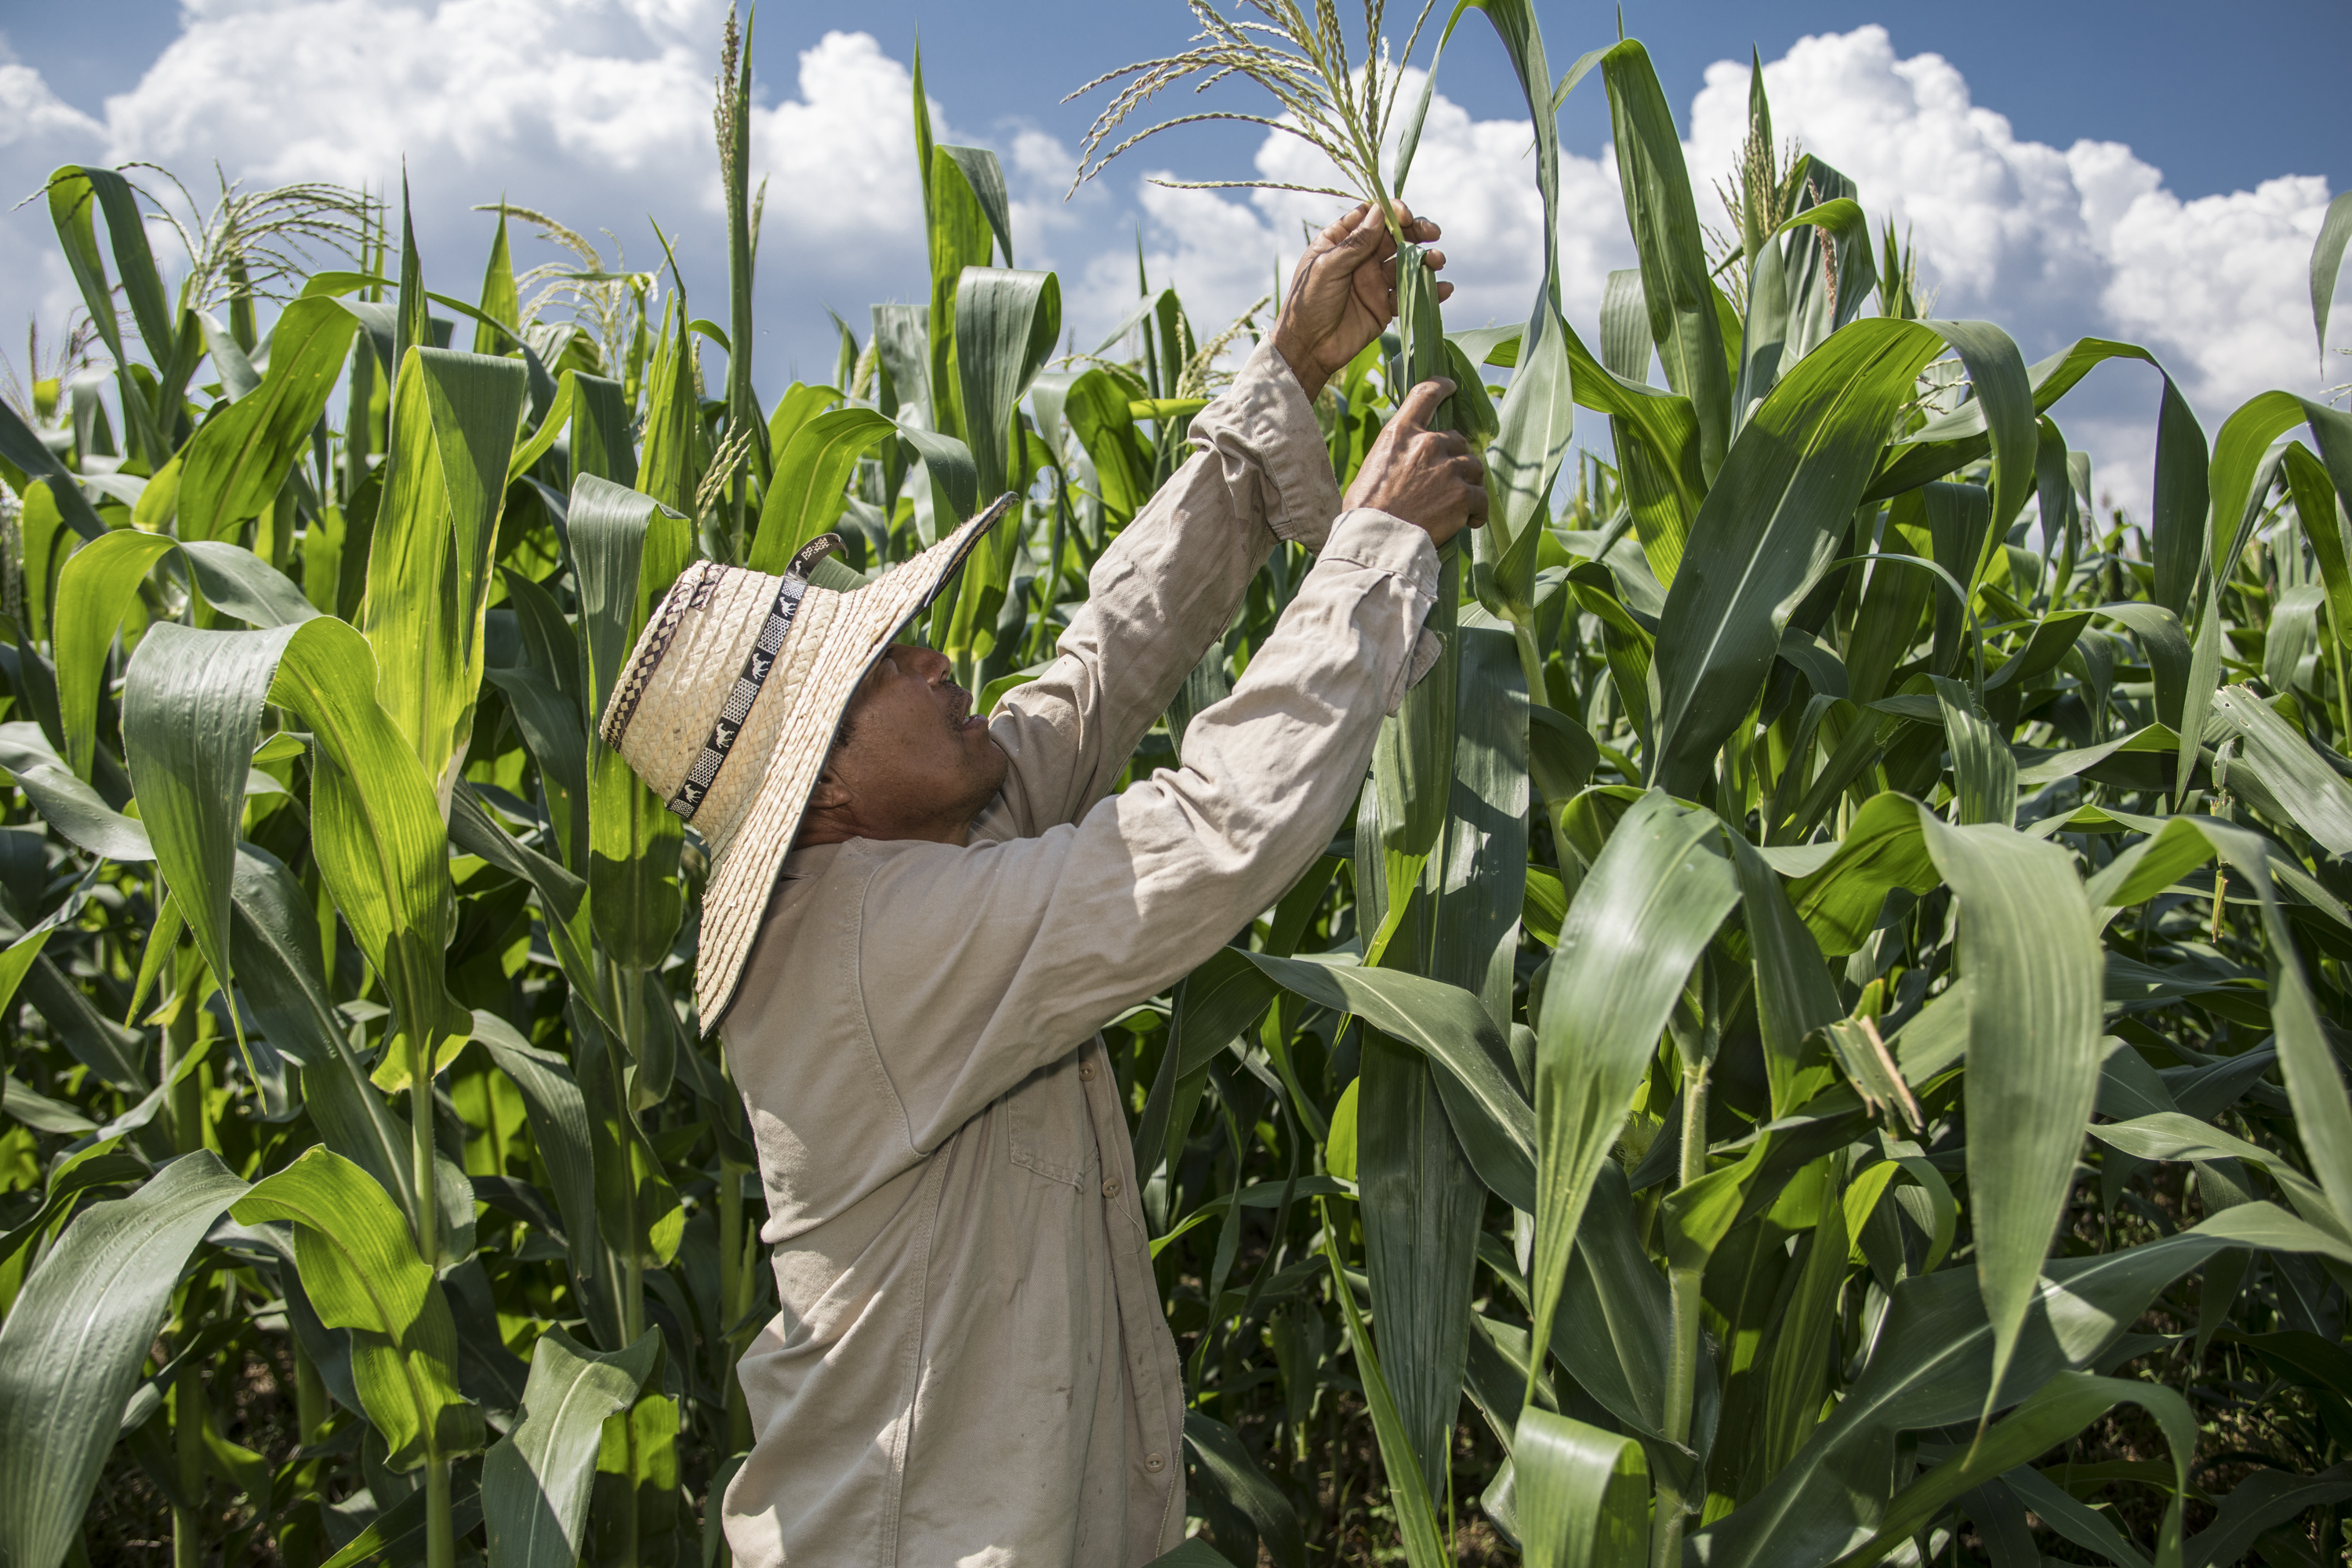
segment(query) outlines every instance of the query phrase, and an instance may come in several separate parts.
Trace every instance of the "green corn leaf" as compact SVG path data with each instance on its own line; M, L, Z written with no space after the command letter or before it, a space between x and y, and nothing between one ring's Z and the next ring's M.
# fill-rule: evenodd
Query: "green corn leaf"
M2287 1242L2291 1218L2268 1204L2253 1202L2192 1230L2097 1257L2051 1260L2028 1301L2027 1324L2001 1385L1990 1382L1994 1335L1969 1269L1949 1269L1901 1282L1867 1365L1809 1443L1749 1501L1691 1538L1693 1556L1709 1568L1821 1568L1870 1538L1884 1506L1884 1495L1853 1484L1855 1465L1899 1431L1976 1422L1990 1399L1995 1409L2024 1398L2060 1373L2090 1367L2165 1285L2252 1234Z
M1489 503L1487 524L1477 539L1482 560L1507 560L1524 552L1526 563L1518 579L1505 584L1505 597L1517 608L1530 609L1536 527L1573 434L1574 392L1565 323L1546 298L1529 321L1520 363L1502 400L1497 437L1484 448Z
M296 1258L304 1289L321 1323L352 1331L352 1375L367 1415L385 1438L389 1467L401 1471L480 1447L484 1433L479 1411L457 1391L457 1334L440 1283L412 1247L406 1224L385 1190L358 1166L322 1148L313 1148L248 1191L230 1210L241 1224L286 1219L296 1223Z
M170 1295L190 1252L247 1186L207 1151L173 1162L131 1198L99 1204L74 1221L27 1280L0 1331L0 1483L11 1503L0 1515L0 1555L15 1568L56 1568L75 1542L82 1514L117 1436L123 1407L168 1310Z
M1648 1559L1648 1468L1639 1442L1530 1405L1520 1415L1511 1450L1517 1477L1517 1503L1528 1568L1636 1568Z
M2109 1520L2107 1514L2088 1506L2035 1469L2022 1466L2004 1478L2004 1489L2034 1510L2049 1529L2072 1542L2084 1546L2118 1568L2153 1568L2149 1563Z
M163 622L151 628L125 672L121 718L125 756L156 858L205 961L225 989L232 977L229 941L233 876L247 781L265 701L294 628L256 633L195 631Z
M360 322L342 301L321 295L295 300L283 310L272 332L268 370L257 389L205 422L184 451L177 496L178 532L182 540L234 540L238 527L271 506L289 467L308 445L345 363Z
M2304 1230L2319 1234L2323 1242L2311 1249L2324 1252L2352 1241L2352 1233L2319 1185L2281 1159L2278 1153L2229 1134L2182 1112L2152 1113L2125 1121L2095 1124L2090 1131L2098 1140L2141 1160L2249 1161L2268 1173L2305 1224Z
M552 1194L563 1222L573 1273L583 1280L596 1275L596 1197L588 1112L585 1100L569 1066L559 1058L530 1046L512 1026L485 1011L475 1010L473 1034L521 1093L536 1146L551 1176Z
M2231 685L2215 695L2208 731L2215 740L2234 735L2244 748L2231 771L2250 771L2315 842L2333 855L2352 854L2352 788L2291 725L2248 687Z
M2017 758L1994 727L1978 710L1967 688L1948 678L1931 675L1951 752L1957 818L1961 825L1990 823L2009 828L2014 826L2017 788Z
M516 447L508 463L508 483L521 478L546 455L567 428L571 431L570 463L572 474L592 474L626 486L636 482L636 460L630 435L632 417L620 383L567 367L563 370L554 395L530 437Z
M1882 457L1864 500L1884 500L1950 474L1986 457L1990 448L1988 416L1998 412L1973 399L1951 414L1941 416L1890 445ZM2105 340L2081 339L2068 348L2038 362L2025 371L2035 416L2046 412L2094 367L2111 359L2137 360L2163 372L2161 363L2141 346ZM2160 491L2166 476L2160 462L2158 478ZM2202 461L2200 432L2198 461Z
M1391 1500L1397 1511L1397 1523L1410 1568L1444 1568L1451 1555L1443 1543L1431 1495L1422 1478L1415 1453L1383 1377L1370 1334L1366 1326L1327 1226L1323 1249L1332 1276L1332 1290L1342 1307L1348 1338L1374 1425L1376 1439L1390 1483Z
M169 446L156 427L154 408L132 374L114 293L95 238L94 216L100 211L105 215L109 241L137 333L148 350L159 379L177 390L170 363L177 341L174 318L150 247L135 192L121 174L103 167L67 165L53 171L46 187L50 215L67 260L89 314L114 363L132 451L159 467L169 454Z
M94 540L108 531L70 473L25 422L13 405L0 400L0 458L23 472L30 480L22 498L29 522L36 505L45 504L83 540ZM42 501L36 502L34 490L40 491Z
M1764 1392L1760 1427L1753 1436L1759 1447L1754 1475L1776 1476L1803 1447L1822 1415L1837 1333L1837 1300L1848 1269L1851 1242L1843 1197L1843 1161L1832 1158L1822 1189L1817 1223L1802 1242L1803 1253L1794 1287L1775 1325L1768 1361L1762 1370Z
M2154 604L2179 618L2188 616L2204 553L2205 518L2210 501L2210 454L2202 427L2168 374L2159 405L2156 482L2150 521L2151 552L2154 559Z
M1571 1241L1599 1171L1617 1139L1634 1087L1653 1053L1690 970L1738 895L1732 870L1712 842L1719 820L1651 791L1619 821L1568 914L1537 1029L1536 1094L1538 1163L1533 1280L1537 1342L1548 1342Z
M1645 48L1636 40L1625 40L1608 51L1600 63L1607 87L1625 209L1633 233L1652 332L1670 388L1691 402L1698 425L1700 469L1711 484L1726 461L1730 437L1732 387L1702 236L1682 154L1681 137Z
M1834 247L1840 264L1836 286L1843 306L1833 325L1843 326L1871 286L1869 276L1848 277L1847 265L1857 259L1867 268L1868 225L1859 205L1846 195L1822 190L1820 203L1790 216L1753 254L1748 292L1748 305L1740 339L1740 371L1732 395L1735 423L1833 328L1819 257L1824 242ZM1822 183L1814 160L1807 159L1808 187L1816 190ZM1751 76L1751 91L1761 91L1761 71ZM1833 174L1831 182L1843 187L1851 184Z
M477 321L471 351L478 355L495 356L506 353L512 339L511 333L521 327L521 306L509 251L506 209L502 202L497 213L497 224L481 288L478 309L483 320ZM509 331L496 330L501 324Z
M391 477L377 517L360 622L379 666L379 697L433 779L443 816L466 753L483 665L483 623L488 599L508 463L527 390L523 366L514 362L420 347L401 363L394 394Z
M363 954L384 979L395 1038L384 1059L407 1066L436 1058L438 1042L467 1031L467 1016L450 1001L443 984L445 955L455 919L445 830L434 792L415 752L375 696L378 671L364 638L343 622L321 618L276 631L227 635L278 641L284 651L270 688L270 700L302 715L316 740L311 766L312 850L322 879Z
M193 541L180 546L203 598L215 609L263 629L291 625L320 616L322 613L307 600L301 587L252 551L241 545L220 542Z
M2165 1435L2172 1461L2175 1485L2162 1521L2155 1561L2158 1568L2180 1568L2182 1510L2189 1486L2189 1469L2197 1441L2197 1419L2182 1394L2161 1384L2062 1371L1967 1449L1906 1487L1890 1502L1873 1538L1838 1560L1839 1568L1868 1568L1911 1540L1966 1492L2060 1446L2120 1403L2137 1404L2154 1417Z
M520 1420L483 1459L481 1488L491 1568L571 1568L588 1548L588 1513L604 1422L632 1407L660 1351L658 1331L650 1330L625 1350L607 1353L591 1352L559 1329L551 1329L534 1344Z
M1997 326L1982 321L1938 321L1920 323L1941 337L1960 358L1988 427L1991 462L1991 519L1984 538L1966 574L1955 573L1973 595L2012 521L2034 489L2034 470L2039 444L2036 403L2030 374L2012 339Z
M994 497L1022 484L1020 402L1060 335L1060 289L1055 275L968 266L959 281L955 307L956 356L965 435L977 471L980 496ZM984 658L994 649L996 623L1013 566L1025 543L1018 515L981 542L965 571L942 649L961 664Z
M960 282L967 268L988 268L993 238L986 210L956 157L945 148L931 144L927 150L925 195L930 284L927 342L929 356L928 382L931 398L931 426L938 434L971 440L961 400L962 383L958 363L959 342L956 316Z
M1780 878L1742 837L1728 834L1753 959L1758 1016L1774 1116L1790 1114L1827 1079L1824 1070L1807 1062L1808 1037L1845 1013L1826 969L1820 947L1798 914Z
M2087 900L2066 851L1996 826L1949 828L1923 809L1927 851L1960 901L1962 956L1971 981L1967 1094L1969 1184L1978 1242L1976 1269L1993 1334L1993 1384L1997 1386L2011 1355L2074 1177L2076 1154L2096 1096L2099 1073L2104 961Z
M646 396L642 460L635 485L660 504L683 516L693 510L709 458L700 420L698 379L681 289L666 303ZM574 488L577 491L581 476L575 473Z
M1664 1443L1672 1310L1667 1285L1645 1249L1625 1175L1612 1161L1601 1165L1575 1237L1549 1344L1553 1355L1580 1386L1631 1430Z
M643 495L585 475L575 483L569 512L569 536L579 590L589 725L593 731L651 610L692 557L687 524ZM651 969L666 958L684 910L675 878L681 837L681 822L635 774L614 749L596 742L589 747L590 910L593 929L614 961L634 970Z
M1359 1076L1357 1173L1372 1305L1386 1347L1385 1371L1404 1438L1431 1495L1443 1490L1466 1353L1476 1236L1486 1196L1447 1116L1434 1068L1413 1051L1367 1029Z
M111 645L137 589L157 560L177 548L171 538L123 530L105 535L68 557L59 574L54 616L53 648L65 755L75 776L89 781L97 748L98 707Z
M929 346L926 308L920 305L878 304L872 307L873 333L871 340L878 365L881 397L877 405L882 413L927 428L937 428L930 409Z
M2311 264L2311 294L2315 337L2324 363L2326 346L2326 331L2333 297L2348 240L2352 242L2352 193L2339 193L2329 204L2314 247Z
M898 433L894 422L869 408L844 408L819 415L802 426L776 450L773 479L763 495L756 538L749 563L751 570L779 575L802 545L826 531L841 515L845 500L845 485L859 459L882 440Z
M2352 1107L2294 940L2275 895L2271 870L2272 851L2268 842L2249 830L2210 819L2200 819L2196 826L2231 868L2256 889L2272 966L2272 1019L2296 1128L2315 1174L2331 1203L2337 1233L2352 1235Z
M18 720L0 725L0 764L49 826L86 852L117 861L134 863L152 860L154 854L145 827L138 821L114 810L96 790L68 770L35 723Z
M1775 658L1788 616L1835 558L1860 498L1863 472L1887 424L1943 340L1916 323L1866 320L1856 322L1799 363L1747 423L1694 522L1686 558L1706 561L1708 572L1677 574L1661 618L1655 781L1675 793L1689 795L1712 767L1716 752L1751 706Z
M968 267L958 283L955 310L956 349L967 440L978 468L981 491L992 496L1010 487L1014 449L1010 445L1015 409L1060 335L1061 304L1058 282L1055 274Z
M240 846L234 873L231 946L238 986L272 1047L304 1068L304 1102L326 1146L374 1178L400 1208L404 1223L414 1225L416 1210L411 1171L411 1129L367 1083L367 1072L346 1040L319 963L323 946L312 903L286 866L253 846Z
M2263 1532L2291 1521L2317 1506L2340 1502L2352 1494L2352 1468L2340 1463L2311 1477L2294 1477L2279 1470L2257 1470L2220 1500L2213 1523L2184 1543L2183 1561L2191 1568L2213 1568L2241 1561Z
M1922 893L1936 884L1936 867L1926 847L1917 804L1892 791L1867 801L1828 863L1795 879L1789 890L1793 906L1827 956L1835 957L1854 951L1875 926L1888 892L1898 887Z
M510 837L490 818L478 795L461 781L453 799L449 839L465 853L478 855L508 874L530 884L538 899L551 944L577 999L593 997L598 990L594 976L586 884L564 867Z
M1186 1411L1183 1426L1185 1443L1202 1468L1248 1518L1277 1568L1304 1568L1307 1549L1298 1516L1290 1501L1260 1469L1233 1428L1198 1411Z
M1087 372L1071 384L1065 399L1065 416L1092 462L1104 507L1120 522L1134 516L1151 494L1150 461L1135 430L1128 393L1108 372L1098 367Z
M2185 795L2197 758L2199 743L2220 681L2221 636L2220 594L2252 536L2262 502L2284 454L2272 449L2273 440L2297 425L2308 425L2339 495L2352 491L2352 416L2321 403L2275 391L2258 395L2228 416L2215 442L2209 475L2210 507L2205 550L2205 588L2194 646L2195 654L2180 719L2181 746L2175 789Z
M381 1561L410 1563L423 1560L434 1525L427 1505L431 1495L421 1487L380 1513L342 1548L320 1564L320 1568L359 1568ZM465 1540L483 1519L482 1497L469 1463L454 1468L448 1515L452 1539Z
M1528 1208L1535 1195L1532 1110L1513 1079L1508 1045L1477 995L1444 982L1405 972L1278 957L1270 953L1227 949L1210 962L1254 967L1280 988L1318 1005L1359 1017L1388 1038L1411 1047L1447 1070L1439 1079L1440 1093L1473 1165L1490 1188L1517 1207ZM1224 1017L1241 1020L1206 1049L1212 1054L1263 1012L1265 1002L1245 993L1219 1001Z
M950 532L957 522L974 514L980 506L977 468L969 448L959 439L901 425L900 438L922 461L926 479L925 489L914 498L918 523L927 542L934 542ZM943 597L938 614L950 614L955 601Z
M2320 571L2336 639L2352 637L2352 561L2348 561L2342 505L2326 469L2300 442L2290 443L2282 465L2302 528Z
M506 480L510 485L529 472L552 447L555 441L572 421L580 373L568 368L561 375L555 395L530 437L516 446L509 459Z
M1005 181L996 153L988 149L940 144L937 151L947 155L962 174L987 220L992 236L1007 268L1015 266L1011 236L1010 200Z
M825 411L843 402L840 389L827 384L808 385L795 381L780 398L766 427L770 449L780 452L799 430Z

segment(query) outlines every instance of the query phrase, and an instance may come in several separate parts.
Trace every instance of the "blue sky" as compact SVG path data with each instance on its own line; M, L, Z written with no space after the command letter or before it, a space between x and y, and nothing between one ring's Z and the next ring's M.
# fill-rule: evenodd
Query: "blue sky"
M1736 138L1751 43L1765 59L1780 126L1859 179L1865 206L1916 232L1944 312L2000 320L2033 357L2086 333L2145 341L2175 370L2211 430L2235 403L2272 384L2305 391L2352 377L2340 357L2323 377L2298 266L2327 196L2352 184L2352 144L2339 130L2352 9L2340 0L2244 0L2226 11L2179 3L1731 5L1717 0L1628 0L1625 31L1646 41L1685 131L1704 213ZM587 231L611 228L638 267L655 254L647 214L678 236L694 303L715 315L724 279L707 91L722 0L84 0L69 5L0 0L0 184L21 195L54 163L154 158L195 185L215 159L231 178L390 180L407 156L429 278L440 289L470 292L488 229L469 205L507 193ZM944 135L998 148L1014 187L1019 260L1060 270L1075 332L1100 331L1131 290L1139 231L1156 283L1175 281L1206 332L1261 293L1315 203L1154 191L1141 178L1155 169L1197 178L1304 168L1251 127L1198 128L1169 136L1065 206L1058 198L1094 105L1057 100L1100 69L1181 47L1191 23L1177 0L1032 0L1016 7L875 0L853 7L769 6L758 22L754 165L772 174L762 254L758 379L772 396L791 376L830 374L829 304L859 323L867 302L923 293L905 71L917 34ZM1474 16L1446 61L1414 195L1449 226L1459 325L1523 313L1537 248L1522 103L1499 48ZM1591 79L1567 105L1561 231L1570 316L1587 330L1607 270L1633 259L1615 200L1604 92ZM2104 372L2060 409L2120 500L2141 496L2152 374ZM61 317L73 298L37 204L0 219L0 321ZM1615 35L1614 7L1538 2L1555 71Z

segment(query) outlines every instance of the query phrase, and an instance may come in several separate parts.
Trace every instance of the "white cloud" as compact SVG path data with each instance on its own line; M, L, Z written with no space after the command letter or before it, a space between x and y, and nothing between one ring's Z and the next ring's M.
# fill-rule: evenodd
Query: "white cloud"
M154 160L202 189L211 163L255 184L314 177L388 185L406 162L429 280L446 292L470 293L489 226L470 206L502 195L622 237L634 266L656 259L650 216L676 238L698 311L721 315L726 271L709 89L722 0L187 0L181 33L139 82L94 118L60 100L34 69L0 54L0 195L30 193L57 163ZM1870 213L1914 234L1946 315L1989 317L2010 329L2032 358L2087 334L2146 342L2179 377L2210 432L2240 400L2272 384L2312 392L2323 383L2310 333L2305 267L2327 193L2324 181L2287 175L2229 195L2182 201L2126 146L2085 140L2064 151L2021 138L1940 56L1900 57L1885 27L1803 38L1765 68L1779 129L1853 177ZM770 177L759 299L761 381L772 389L797 363L814 374L831 365L827 303L859 325L866 301L928 294L907 67L866 33L833 31L799 56L790 85L763 80L752 119L753 174ZM1062 271L1070 335L1089 347L1134 299L1133 224L1141 224L1152 285L1175 284L1204 335L1266 290L1339 203L1289 193L1165 190L1126 165L1063 201L1074 154L1034 124L1003 123L992 138L958 129L933 105L940 140L994 143L1004 160L1020 262ZM1524 118L1481 119L1441 95L1432 102L1408 195L1444 224L1457 326L1523 317L1536 289L1542 225ZM1561 153L1559 228L1564 305L1590 340L1608 271L1634 264L1610 148ZM2099 372L2056 411L2119 501L2144 507L2156 386L2145 369ZM75 300L40 203L0 217L0 311L59 318ZM1686 155L1704 215L1745 131L1748 67L1722 61L1692 102ZM1248 168L1181 170L1330 184L1318 154L1291 138L1269 134ZM1156 156L1187 156L1180 138Z
M674 238L698 312L724 317L723 205L711 122L711 75L722 5L714 0L451 0L414 7L358 0L199 0L187 7L182 32L131 90L109 99L102 122L61 104L29 68L0 65L0 188L32 189L57 162L148 160L173 169L202 195L211 163L255 185L312 178L390 187L406 170L430 286L469 296L488 243L490 219L468 209L501 196L550 212L585 233L612 229L635 268L660 260L649 217ZM755 105L751 129L753 179L771 179L761 256L761 381L774 383L796 358L829 366L831 332L818 306L830 301L856 321L867 300L925 293L920 199L908 110L912 78L866 34L832 32L800 55L793 96ZM37 205L12 215L0 231L0 263L16 279L37 258L62 282L45 213ZM60 315L75 297L52 286L23 307ZM519 265L549 258L519 233Z
M2164 187L2162 173L2117 142L2082 141L2063 151L2016 136L2007 118L1975 103L1961 72L1934 53L1900 58L1885 28L1869 25L1848 34L1808 37L1763 68L1776 128L1855 180L1864 209L1915 237L1941 316L1989 318L2011 331L2031 360L2089 335L2143 343L2174 373L2210 436L2242 400L2273 385L2311 395L2322 385L2308 304L2308 256L2329 195L2324 179L2285 175L2246 191L2184 201ZM2074 445L2094 453L2099 487L2145 518L2157 398L2155 375L2136 366L2104 370L2052 411ZM1687 154L1705 212L1720 213L1707 183L1728 165L1745 132L1749 68L1728 60L1710 67L1693 107Z
M1541 270L1542 214L1527 119L1478 120L1441 93L1433 98L1404 195L1409 205L1439 221L1455 295L1446 307L1447 321L1460 326L1520 321L1531 308ZM1172 177L1163 167L1131 187L1149 224L1146 266L1155 288L1173 284L1201 332L1211 333L1271 288L1277 267L1285 279L1313 232L1330 223L1346 205L1332 197L1270 188L1233 195L1151 184L1150 177ZM1612 153L1595 159L1563 151L1559 164L1563 305L1574 319L1595 316L1610 269L1633 265L1633 251L1622 222ZM1320 153L1294 136L1269 132L1248 170L1187 171L1312 186L1340 184L1339 175ZM1091 315L1114 322L1134 298L1134 258L1115 247L1096 258L1082 290ZM1422 89L1422 72L1405 71L1398 101L1408 104Z

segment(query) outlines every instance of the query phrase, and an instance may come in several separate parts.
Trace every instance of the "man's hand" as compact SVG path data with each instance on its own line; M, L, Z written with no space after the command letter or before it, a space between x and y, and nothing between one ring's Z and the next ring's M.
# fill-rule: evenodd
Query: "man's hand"
M1455 390L1454 382L1441 377L1422 382L1412 389L1394 418L1381 430L1343 500L1343 509L1375 508L1424 529L1435 545L1443 546L1465 526L1477 528L1485 521L1488 500L1483 485L1483 465L1459 433L1432 431L1427 425L1439 404Z
M1378 208L1361 204L1320 234L1297 265L1289 295L1273 331L1273 341L1311 402L1328 381L1374 340L1395 315L1394 266L1397 247ZM1441 236L1436 223L1413 217L1409 208L1398 204L1406 238L1425 246ZM1445 265L1443 252L1430 252L1425 260L1433 272ZM1437 284L1439 301L1451 296L1451 283Z

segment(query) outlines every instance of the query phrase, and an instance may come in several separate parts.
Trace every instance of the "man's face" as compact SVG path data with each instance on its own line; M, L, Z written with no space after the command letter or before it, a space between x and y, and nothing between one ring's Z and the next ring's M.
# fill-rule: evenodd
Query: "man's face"
M894 644L861 684L847 710L851 739L830 757L826 771L849 795L847 808L862 836L879 838L933 837L944 826L958 834L1003 786L1010 763L991 735L984 716L974 713L972 694L953 683L950 661L932 649Z

